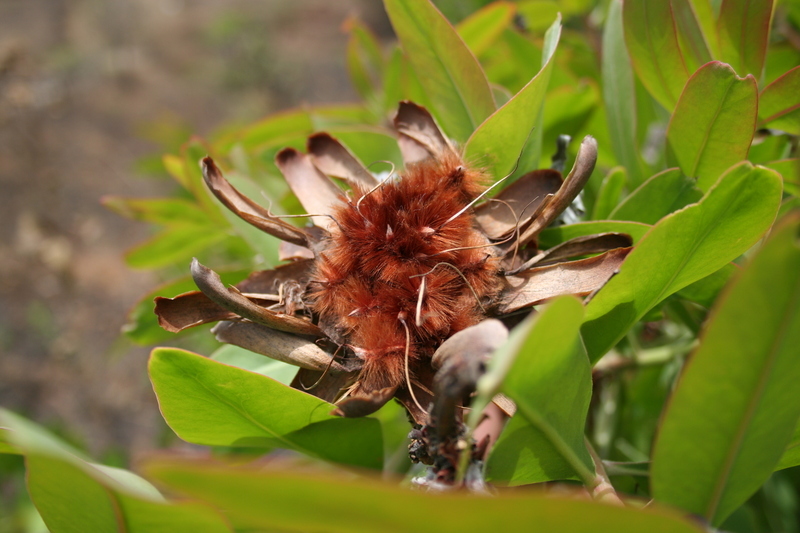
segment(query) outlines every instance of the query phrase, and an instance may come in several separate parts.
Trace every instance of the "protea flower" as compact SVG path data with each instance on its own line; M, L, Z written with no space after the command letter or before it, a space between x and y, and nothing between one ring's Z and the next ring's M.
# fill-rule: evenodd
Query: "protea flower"
M590 136L582 142L574 167L564 181L556 169L531 171L489 199L487 186L497 179L466 162L423 107L403 101L394 120L406 169L380 181L336 139L323 132L308 138L308 155L287 147L275 157L278 166L314 224L302 230L281 220L231 187L210 157L201 162L206 183L217 198L241 218L283 241L280 257L291 261L272 270L256 272L234 287L224 287L216 273L194 261L191 272L200 291L155 300L160 325L171 332L208 322L221 321L213 330L218 339L301 367L292 385L336 404L341 416L362 416L375 411L394 396L421 427L431 423L430 407L436 418L459 415L435 402L437 392L448 388L449 397L468 398L469 388L433 376L452 354L481 362L504 339L506 331L495 318L512 323L511 315L560 294L587 295L604 285L630 250L630 237L618 233L577 238L545 251L537 249L537 236L572 203L595 167L596 143ZM345 180L351 189L346 194L329 176Z

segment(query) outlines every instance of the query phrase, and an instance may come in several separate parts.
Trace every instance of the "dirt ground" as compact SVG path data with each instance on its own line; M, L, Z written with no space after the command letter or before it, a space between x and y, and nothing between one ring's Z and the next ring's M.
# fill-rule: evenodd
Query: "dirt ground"
M348 15L356 14L388 39L390 31L379 1L371 0L226 0L0 0L0 297L0 405L61 430L85 445L96 458L119 452L136 456L154 448L164 428L145 370L148 349L119 344L118 337L127 310L157 282L153 274L128 270L121 257L124 251L147 236L147 227L107 212L97 201L104 195L149 196L163 194L171 185L136 172L137 163L160 149L152 140L175 136L175 130L206 135L224 123L253 121L268 113L303 103L354 101L344 65L346 36L339 28Z

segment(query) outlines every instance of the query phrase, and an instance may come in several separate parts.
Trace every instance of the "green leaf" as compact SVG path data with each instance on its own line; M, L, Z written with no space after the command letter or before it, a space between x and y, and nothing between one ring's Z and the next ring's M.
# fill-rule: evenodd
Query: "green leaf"
M496 1L475 12L459 23L456 28L459 35L470 50L477 56L487 49L509 26L513 19L515 12L515 5L505 1Z
M186 199L176 198L127 198L116 196L107 196L102 199L103 206L120 215L132 219L156 224L193 223L199 225L209 225L209 216L195 203Z
M587 306L586 322L582 330L591 361L596 361L622 338L630 327L665 298L696 281L715 272L750 248L771 225L780 203L781 191L780 177L773 171L744 162L729 170L701 201L665 217L640 241L621 266L620 273L612 278Z
M149 240L136 246L125 254L126 263L132 268L151 269L173 265L180 262L188 262L192 256L226 238L227 234L214 226L185 224L166 227Z
M522 493L505 494L500 497L483 497L452 491L437 493L415 491L376 479L362 480L322 473L311 475L289 470L233 470L222 466L162 461L150 463L146 468L148 474L184 494L210 502L224 509L234 527L251 530L355 532L413 531L419 533L440 533L446 531L520 531L533 528L543 531L567 531L571 533L597 533L598 524L613 524L614 533L662 533L701 532L698 526L664 509L652 508L644 510L603 505L580 499Z
M0 425L9 428L4 432L14 448L25 455L28 491L49 530L54 532L79 533L90 531L132 533L169 532L187 529L194 531L211 533L230 531L220 516L210 509L194 503L169 503L150 483L131 472L87 462L80 453L31 422L0 408Z
M703 35L712 57L718 57L718 41L716 29L716 17L710 0L689 0L693 13L702 31ZM718 2L718 0L713 1Z
M269 377L285 385L290 385L298 371L297 367L250 351L234 345L227 344L222 346L213 353L210 358L215 361Z
M699 280L678 291L678 296L685 299L690 300L703 306L710 310L718 295L728 282L739 270L735 263L729 263L714 273Z
M492 93L482 68L451 25L429 0L384 0L385 7L393 27L410 62L433 105L430 110L446 133L457 141L464 142L472 133L495 109Z
M650 224L655 224L663 217L701 199L702 193L695 186L695 181L684 176L680 169L668 169L651 177L632 193L611 212L609 219L635 221Z
M603 33L602 48L602 63L603 99L606 111L608 128L611 142L611 147L618 162L627 169L632 188L638 186L644 179L641 160L638 152L635 86L630 60L623 35L622 0L613 0L609 5L609 10Z
M741 75L752 74L757 78L761 78L768 43L773 4L772 0L723 0L717 24L717 32L719 40L720 52L719 59L728 63Z
M516 5L518 14L522 19L522 23L525 29L536 34L545 31L560 12L565 16L570 16L568 9L564 2L557 2L553 0L522 0Z
M501 390L517 403L517 411L494 446L486 464L487 480L512 485L519 485L569 478L593 479L594 466L584 444L584 428L592 390L590 365L581 341L579 331L583 316L583 306L576 298L567 296L558 298L520 325L525 340L513 350L503 352L503 356L511 359L494 363L508 368Z
M753 494L769 477L790 442L800 414L800 404L797 400L796 387L800 377L800 361L797 350L800 338L800 216L794 216L779 226L716 305L699 347L688 362L669 403L655 443L651 473L654 498L705 517L712 525L718 525Z
M619 202L626 180L627 173L624 167L615 167L609 171L603 180L597 195L591 218L595 220L603 220L608 218Z
M486 169L490 175L499 178L505 176L512 171L534 127L541 119L542 107L549 82L553 63L553 56L559 40L561 27L559 16L548 31L542 58L543 66L539 73L509 101L486 120L470 137L464 149L466 160L477 164Z
M684 59L687 61L689 71L693 72L702 65L713 59L709 44L709 40L704 33L695 10L695 5L700 3L689 0L671 0L672 9L678 29L679 41ZM712 37L716 34L712 33Z
M371 418L348 419L335 417L329 414L335 407L317 398L294 389L264 376L220 363L183 350L162 348L153 350L149 365L149 372L163 416L172 429L184 440L198 444L223 446L266 447L276 446L300 451L314 457L350 465L368 468L381 468L383 448L379 422Z
M795 466L800 465L800 423L795 428L794 432L790 441L783 453L783 454L774 470L779 470Z
M800 65L790 70L766 87L760 94L758 112L760 124L784 131L794 135L800 135Z
M571 239L578 237L608 232L628 233L632 238L635 244L651 229L650 225L634 222L612 221L591 221L561 226L556 226L548 228L542 231L539 236L539 244L541 248L547 249Z
M668 153L677 163L686 176L697 178L697 187L704 191L708 190L725 170L747 157L755 129L758 104L758 91L756 81L753 77L739 78L729 65L718 62L710 62L702 67L690 78L673 114L667 132Z
M346 56L346 61L352 84L364 100L370 101L376 99L384 71L384 60L380 45L374 34L355 17L351 17L344 23L349 35Z
M689 76L678 42L676 27L670 1L628 0L623 3L623 15L625 42L635 70L643 84L654 98L669 111L673 109Z

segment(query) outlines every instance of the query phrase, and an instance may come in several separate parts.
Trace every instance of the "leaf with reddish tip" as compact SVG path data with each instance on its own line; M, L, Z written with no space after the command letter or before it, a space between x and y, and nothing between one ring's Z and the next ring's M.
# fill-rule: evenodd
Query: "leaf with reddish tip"
M341 419L328 414L334 406L262 375L223 364L183 350L160 348L153 351L149 364L149 373L163 416L172 429L183 439L196 444L249 447L279 447L297 450L314 457L365 468L381 468L383 450L380 423L372 419Z
M760 124L784 131L793 135L800 135L800 65L785 73L765 88L759 96L758 109L759 120Z
M369 190L379 182L350 151L336 139L326 133L318 133L308 138L307 143L307 150L314 164L320 171L329 176L345 179L351 187L360 186Z
M384 0L385 7L393 27L408 58L433 105L434 112L446 132L457 141L464 142L472 133L496 108L490 87L481 66L447 20L429 0Z
M315 167L308 156L292 148L285 148L276 155L275 161L290 187L300 202L309 214L320 215L330 215L337 206L341 205L345 198L342 190L326 176ZM315 225L329 231L336 227L335 221L327 216L313 216L312 219Z
M670 1L628 0L623 3L623 16L625 40L634 68L643 84L657 101L668 110L672 110L677 102L685 83L689 76L678 42L676 27Z
M484 167L490 175L498 179L512 172L533 130L541 118L544 99L549 83L554 62L553 57L559 41L561 30L561 20L559 16L548 31L543 56L543 66L537 75L506 103L483 122L470 137L464 148L464 160Z
M769 37L773 5L773 0L723 0L720 10L717 26L720 53L719 58L732 66L739 75L753 74L756 78L761 78Z
M601 288L617 271L632 248L618 248L603 254L586 259L533 268L515 275L503 277L504 287L497 309L498 314L506 314L533 305L560 295L574 294L583 296Z
M673 114L667 132L668 154L676 161L685 175L697 179L697 187L706 192L726 169L747 158L755 129L758 104L758 92L756 80L752 75L740 79L729 65L718 62L710 62L702 67L689 79Z
M265 232L282 240L303 246L309 246L311 239L311 235L300 229L272 216L269 211L243 195L224 178L221 171L210 157L202 159L203 176L206 184L216 197L230 210L244 220Z

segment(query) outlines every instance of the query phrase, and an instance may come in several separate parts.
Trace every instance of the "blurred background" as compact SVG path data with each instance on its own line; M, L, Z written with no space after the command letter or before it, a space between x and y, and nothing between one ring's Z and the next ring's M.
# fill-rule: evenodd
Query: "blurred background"
M122 253L148 236L148 226L121 218L100 205L102 195L162 196L173 190L174 182L163 175L159 160L164 151L175 150L193 134L206 137L220 127L252 122L272 112L304 104L356 101L344 64L347 36L341 27L350 16L358 16L384 41L394 39L380 2L373 0L215 1L205 0L0 0L0 309L0 404L55 429L99 460L121 464L156 447L166 432L145 372L148 350L119 337L128 310L159 281L152 272L133 271L124 264Z

